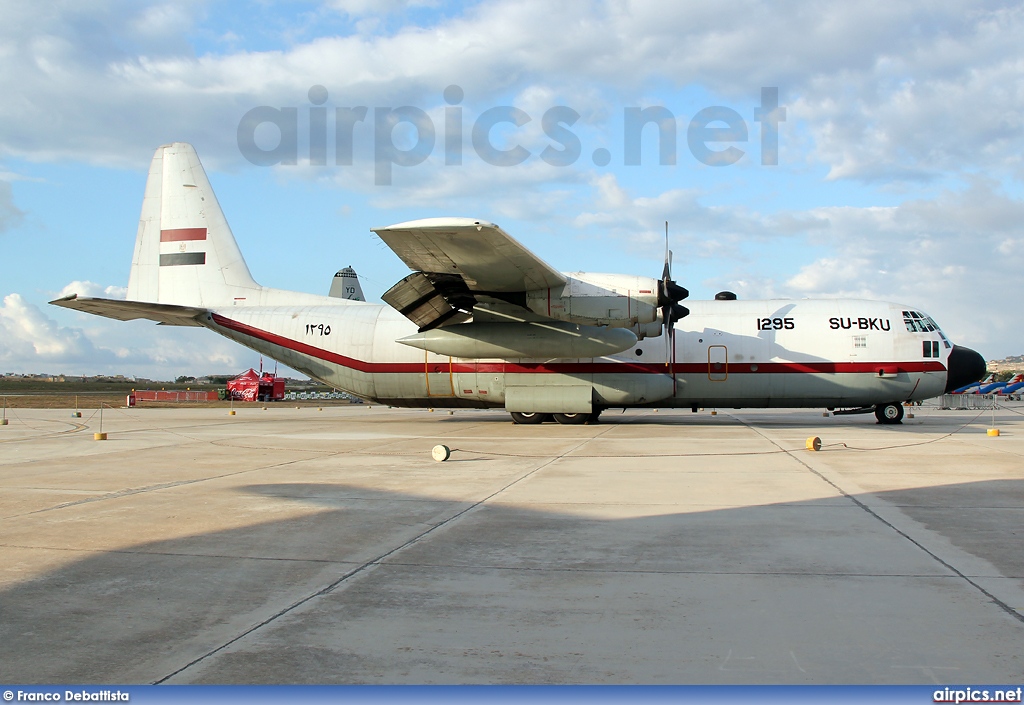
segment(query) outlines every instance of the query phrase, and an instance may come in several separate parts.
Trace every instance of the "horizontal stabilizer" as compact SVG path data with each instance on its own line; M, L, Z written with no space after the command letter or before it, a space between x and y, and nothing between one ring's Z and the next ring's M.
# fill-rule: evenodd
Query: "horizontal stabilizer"
M123 321L139 319L147 319L166 325L202 327L197 318L208 313L206 309L166 304L87 297L79 297L76 293L50 302L54 305L85 312L92 314Z

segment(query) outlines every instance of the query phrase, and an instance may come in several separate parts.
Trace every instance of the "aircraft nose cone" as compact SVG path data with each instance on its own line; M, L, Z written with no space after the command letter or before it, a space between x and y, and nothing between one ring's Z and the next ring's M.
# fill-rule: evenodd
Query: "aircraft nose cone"
M958 388L982 379L987 372L987 364L983 357L977 352L969 348L954 345L948 358L947 381L945 393L949 393Z

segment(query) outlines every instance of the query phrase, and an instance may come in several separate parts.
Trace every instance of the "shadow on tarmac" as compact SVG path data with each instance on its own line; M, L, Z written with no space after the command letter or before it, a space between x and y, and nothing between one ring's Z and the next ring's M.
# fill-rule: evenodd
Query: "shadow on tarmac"
M100 683L155 682L202 658L172 682L276 683L521 682L547 683L642 682L917 683L932 680L920 662L951 664L947 682L994 682L1020 672L1024 625L932 556L847 497L623 518L601 517L565 496L531 508L498 502L483 504L353 486L339 482L254 484L234 490L318 509L287 521L260 518L238 528L98 552L0 591L0 680L9 683ZM960 548L993 564L1005 576L1024 579L1024 545L1019 536L1024 480L1003 480L929 487L874 494ZM116 509L127 533L148 517L130 502ZM729 504L731 488L721 485L721 504ZM656 490L643 501L657 504Z

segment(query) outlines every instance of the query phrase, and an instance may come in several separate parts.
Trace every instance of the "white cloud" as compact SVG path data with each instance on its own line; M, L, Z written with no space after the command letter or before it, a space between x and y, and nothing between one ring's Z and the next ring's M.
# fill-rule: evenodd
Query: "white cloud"
M162 327L147 321L121 322L59 309L44 311L16 292L4 297L0 312L0 366L4 371L34 373L45 372L83 374L123 374L159 379L171 379L182 374L198 375L239 371L254 363L259 355L208 331L190 328ZM71 282L61 293L115 296L124 292L118 287L105 287L89 282ZM58 323L57 316L74 322L69 324Z
M874 277L870 284L866 277L872 270L873 260L867 257L836 258L827 257L817 260L812 264L804 267L795 275L785 282L786 287L798 294L808 297L835 297L840 295L853 298L877 298L876 290L872 286L877 284L878 277ZM875 273L884 276L887 272L875 269Z
M630 203L627 192L619 185L615 175L610 173L597 176L593 180L597 191L597 195L601 202L612 208L622 208Z
M925 308L937 317L953 340L992 350L997 358L1019 348L1018 325L1018 274L1024 267L1024 203L1001 193L991 181L976 179L965 191L944 191L931 199L909 201L898 206L883 208L818 208L807 215L829 222L827 227L808 234L809 240L828 245L832 253L811 263L784 282L774 284L779 295L800 297L843 296L891 300Z
M580 212L571 223L579 229L600 230L604 237L615 238L628 247L642 250L648 254L661 253L664 243L665 221L669 221L671 245L676 252L685 252L688 258L735 260L745 257L744 245L772 235L785 236L785 231L777 227L773 219L743 208L706 205L702 202L709 194L696 189L670 189L652 196L632 196L619 183L614 174L604 174L594 177L593 211Z
M28 303L17 293L6 295L0 310L0 321L4 334L0 339L0 358L9 368L20 358L33 358L45 362L64 361L80 361L96 352L91 343L81 330L58 326L56 322L42 314L38 307Z
M742 0L727 15L705 5L622 2L592 5L509 1L481 4L428 27L401 26L392 33L317 38L278 49L193 56L183 36L200 13L195 6L160 1L143 5L109 0L86 11L69 2L39 13L11 9L15 17L0 34L10 49L0 69L0 89L8 97L0 107L0 149L44 160L68 155L102 163L139 163L155 146L172 138L199 142L210 159L238 161L232 126L255 105L305 106L306 89L324 83L338 104L437 106L443 86L458 82L479 106L510 92L528 104L538 96L558 95L585 114L598 115L609 100L628 104L653 84L698 85L725 97L756 97L761 86L780 86L791 124L807 125L817 147L807 158L828 165L833 178L926 178L932 171L981 165L1020 171L1019 145L1024 131L1024 94L1016 88L1024 60L1019 39L1024 30L1024 9L1013 3L982 8L966 0L927 3L821 3L813 9ZM357 16L398 12L405 4L336 0L332 8Z
M97 297L119 299L125 299L127 294L127 288L119 286L104 286L88 281L80 281L76 280L68 284L57 294L55 298L62 298L74 294L83 297Z
M328 0L327 6L333 9L354 17L373 16L382 16L396 13L406 9L437 6L437 2L433 0Z
M141 7L135 12L128 12L126 29L137 37L145 40L149 46L154 39L180 36L191 28L194 24L198 9L193 2L165 2Z

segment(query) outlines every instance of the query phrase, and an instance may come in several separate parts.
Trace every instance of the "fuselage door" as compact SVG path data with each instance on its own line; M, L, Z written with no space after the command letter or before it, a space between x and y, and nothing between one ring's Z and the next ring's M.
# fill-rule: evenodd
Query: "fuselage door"
M726 381L728 374L727 347L723 345L712 345L708 347L708 377L710 381L717 382Z
M504 397L504 363L478 363L474 361L460 360L460 364L454 367L453 381L455 396L461 398L501 404Z

